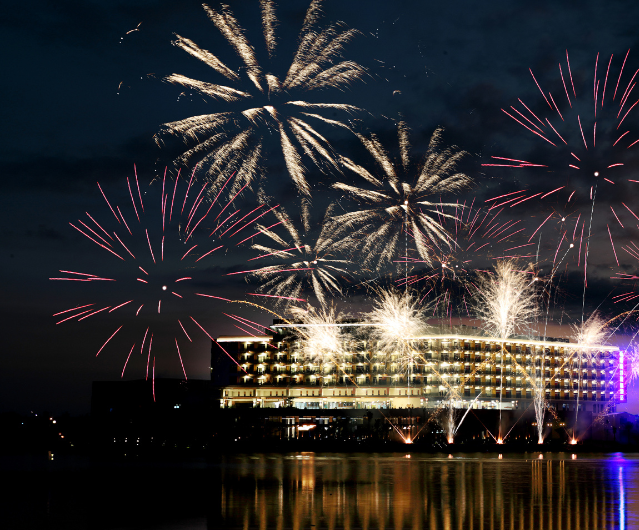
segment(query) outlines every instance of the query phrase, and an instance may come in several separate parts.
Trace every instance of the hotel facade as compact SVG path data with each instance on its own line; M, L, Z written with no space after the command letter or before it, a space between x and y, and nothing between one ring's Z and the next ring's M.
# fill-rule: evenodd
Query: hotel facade
M306 358L300 340L291 333L290 325L273 324L274 335L219 336L213 346L213 355L228 354L236 361L230 384L222 389L220 407L292 407L300 409L350 409L437 408L452 399L455 408L526 409L534 397L543 395L546 401L557 410L582 410L598 413L606 411L614 412L616 404L626 400L624 352L613 346L584 346L559 340L535 340L512 338L503 341L480 335L473 327L470 332L426 335L409 339L411 356L380 352L375 341L349 340L338 358L329 355L321 362Z

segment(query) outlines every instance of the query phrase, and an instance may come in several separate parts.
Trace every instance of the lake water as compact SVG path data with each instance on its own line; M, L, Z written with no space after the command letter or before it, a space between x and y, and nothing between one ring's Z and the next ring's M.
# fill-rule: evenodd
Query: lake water
M217 462L182 464L122 464L58 463L56 468L6 471L4 483L12 485L0 522L4 528L213 529L217 528L302 529L534 529L547 530L624 529L639 528L639 454L592 455L560 453L505 455L489 454L429 454L299 453L291 454L250 454L221 457Z

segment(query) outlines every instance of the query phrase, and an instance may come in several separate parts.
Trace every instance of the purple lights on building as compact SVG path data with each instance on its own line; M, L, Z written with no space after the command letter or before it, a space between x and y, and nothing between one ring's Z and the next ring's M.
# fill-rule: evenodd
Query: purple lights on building
M626 382L625 371L625 352L622 348L619 352L618 377L618 402L623 403L627 402Z

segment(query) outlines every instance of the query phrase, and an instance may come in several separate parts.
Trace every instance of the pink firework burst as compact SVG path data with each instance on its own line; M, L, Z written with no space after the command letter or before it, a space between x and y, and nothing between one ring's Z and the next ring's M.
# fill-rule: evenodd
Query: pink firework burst
M423 289L422 302L428 299L433 306L433 315L437 314L452 321L455 312L464 315L470 316L469 300L473 295L475 288L473 281L476 273L492 267L492 260L503 258L531 258L534 254L534 244L526 241L523 235L525 230L522 221L508 218L504 206L488 202L488 206L478 204L474 197L468 206L465 202L459 205L457 216L451 219L441 218L441 223L451 236L451 246L432 248L432 265L424 271L404 276L396 281L397 286L413 286L421 281L427 285ZM408 263L414 268L426 265L425 261L407 256L398 262Z
M622 292L612 297L615 304L624 303L629 303L635 306L639 303L639 293L637 289L639 285L639 273L618 272L610 278L619 282ZM625 245L620 246L620 252L624 253L636 262L634 264L635 271L639 260L639 246L634 240Z
M610 253L605 257L619 265L619 246L615 241L615 234L624 234L628 227L638 226L639 216L630 200L639 190L639 181L632 171L639 156L639 129L635 126L639 91L634 90L639 79L639 69L630 68L629 50L619 57L597 54L592 57L592 66L585 69L575 67L568 52L550 72L535 72L530 68L531 88L538 97L518 98L509 107L500 109L537 145L529 161L511 156L492 156L490 162L481 165L494 168L517 168L537 177L541 184L509 194L500 199L503 205L513 207L532 200L545 202L552 201L563 206L560 210L571 211L571 223L566 222L557 244L558 254L579 249L575 260L583 267L585 279L592 236L597 236L608 242ZM565 222L567 215L555 210L540 217L538 227L530 232L530 240L554 222ZM550 183L545 190L539 190L543 183Z
M606 61L601 61L598 53L594 60L594 75L586 77L586 86L576 90L567 50L564 64L559 63L554 81L547 80L551 90L546 92L530 68L529 72L542 97L534 104L528 105L520 98L507 109L500 110L550 148L555 148L562 154L551 162L529 161L500 156L492 156L493 162L481 165L493 167L530 168L549 168L552 164L575 171L574 182L548 192L554 192L565 188L570 200L580 188L588 190L599 180L614 185L621 180L635 182L623 169L628 158L625 153L639 143L639 132L631 128L631 112L639 102L639 93L634 91L639 71L624 70L630 49L618 66L613 64L613 55Z
M220 201L224 188L232 183L235 175L227 176L224 186L215 196L209 194L211 183L196 183L192 175L188 178L181 178L179 172L174 181L166 180L166 170L163 179L148 191L141 190L136 171L134 182L127 178L124 193L118 195L122 205L109 199L103 187L97 184L105 206L99 214L89 214L69 224L104 256L99 273L65 269L50 280L64 282L68 287L81 285L82 300L73 307L54 314L56 325L91 322L104 317L114 327L97 351L96 357L108 348L123 348L126 354L122 370L122 378L128 365L136 355L145 365L146 378L154 378L156 351L173 351L186 380L186 371L183 355L184 347L193 342L193 333L203 333L212 340L204 320L195 313L206 306L205 313L213 300L232 301L219 294L211 284L211 270L216 264L216 257L231 251L261 233L254 225L270 208L263 204L247 206L236 200L244 188L225 201ZM235 315L229 315L234 320L263 333L262 327Z

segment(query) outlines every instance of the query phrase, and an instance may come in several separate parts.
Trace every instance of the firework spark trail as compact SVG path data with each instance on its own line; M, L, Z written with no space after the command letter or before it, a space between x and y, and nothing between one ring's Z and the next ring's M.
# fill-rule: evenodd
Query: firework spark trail
M471 409L474 403L476 403L480 396L481 396L481 391L475 398L475 399L470 402L468 407L466 411L463 415L462 417L455 427L454 431L452 433L453 437L455 435L461 426L468 413Z
M339 111L347 115L360 109L351 105L336 103L312 103L288 98L290 94L333 88L344 89L365 75L366 70L354 61L340 59L345 45L359 33L355 30L342 28L341 24L330 25L322 29L317 27L320 2L314 0L308 8L306 21L299 36L299 46L287 73L282 77L264 71L257 61L254 49L228 6L216 10L204 4L205 13L234 50L244 65L239 69L231 69L216 56L187 38L177 35L173 44L209 66L237 87L199 81L179 74L173 74L165 78L165 82L196 91L204 97L225 102L229 111L197 116L165 124L155 138L159 146L165 136L177 136L187 143L187 150L174 162L181 165L196 160L216 189L220 187L219 171L223 168L237 171L238 177L230 190L231 195L244 185L250 186L258 178L265 149L264 144L273 131L278 131L283 155L289 174L300 192L309 196L311 191L301 153L322 169L339 167L328 140L311 123L348 128L346 120L331 119L317 112ZM273 1L263 0L262 5L262 19L269 58L274 58L277 20ZM236 72L246 73L248 84Z
M419 257L427 263L431 263L432 247L451 246L452 237L441 225L441 219L455 219L455 214L444 213L443 208L459 208L459 203L445 203L440 200L431 201L430 197L459 191L469 185L471 181L465 174L456 172L457 163L467 154L453 146L444 150L440 149L442 129L437 129L433 134L423 163L416 164L411 161L409 154L408 127L402 122L398 123L399 157L392 159L375 135L368 137L357 135L372 157L382 175L379 179L369 170L344 157L340 157L341 165L367 181L368 187L360 187L338 182L333 187L344 192L362 205L362 209L335 216L335 224L340 234L349 234L345 239L353 248L358 248L364 257L364 265L371 264L375 261L378 269L383 265L392 261L402 245L401 235L410 230Z
M132 352L135 347L135 343L134 343L130 351L124 364L123 370L122 371L121 378L123 378L125 370Z
M162 330L171 328L173 320L171 312L184 307L174 305L183 299L190 311L192 304L190 295L230 301L226 298L206 293L194 293L191 286L195 264L215 251L224 247L234 248L237 244L228 237L213 248L213 240L198 231L198 239L184 252L185 241L194 236L195 230L211 211L208 224L217 212L208 207L208 213L193 223L205 198L204 190L208 187L208 182L194 194L194 199L189 202L188 193L194 183L194 173L188 183L183 203L180 215L172 219L173 204L178 193L178 175L172 191L167 187L166 174L162 181L159 213L153 208L145 210L136 170L137 198L132 192L130 178L126 184L126 202L131 201L129 215L132 211L139 224L126 224L127 211L107 198L104 188L98 186L110 213L120 213L118 228L110 234L101 223L87 213L88 217L107 238L103 237L80 221L87 229L87 233L80 230L87 238L131 266L117 275L107 276L64 269L60 271L65 277L51 279L69 283L98 284L106 281L113 282L116 289L106 292L107 296L118 296L118 287L121 283L123 288L132 279L128 274L133 273L133 279L144 287L128 300L122 297L109 305L81 304L53 315L64 317L55 322L59 324L82 321L89 317L120 314L126 320L101 346L96 356L100 354L113 340L120 330L137 328L141 317L148 321L152 313L142 311L144 307L152 307ZM147 378L151 363L151 352L154 326L145 324L141 329L143 333L140 352L147 355ZM169 289L163 276L168 269L158 269L169 260L170 266L179 268L178 273L172 281L176 286ZM116 241L127 250L126 259L111 250L109 241ZM237 192L231 201L216 204L219 211L232 207L240 214L241 208L234 202ZM185 378L186 372L182 353L175 337L171 337L171 342L175 341L176 352ZM183 334L192 342L186 328L178 318L174 330ZM131 358L132 347L122 370L122 378ZM146 252L132 252L133 244L141 248L147 247ZM217 224L223 229L233 222L227 220ZM153 246L162 250L157 260ZM161 339L156 328L155 335L156 342ZM207 333L196 320L192 319L194 323ZM156 229L155 220L160 222L160 228ZM248 208L249 214L258 208ZM233 181L233 174L226 180ZM165 295L171 295L171 299L165 299ZM88 235L90 229L94 237ZM177 247L174 238L177 234ZM183 274L187 269L189 276ZM172 268L170 274L176 274ZM140 271L145 276L139 277Z
M583 326L584 320L585 304L585 300L587 284L587 279L586 275L587 271L587 261L589 253L589 244L591 235L594 210L597 189L597 185L595 183L594 190L592 193L592 202L590 219L587 243L584 258L584 282L582 300L582 316L581 318Z
M152 391L154 403L156 401L155 390L155 356L153 357L152 380Z
M461 392L464 385L475 378L477 373L488 365L497 366L495 360L495 356L492 358L487 358L480 363L475 363L474 369L468 374L463 374L466 376L460 378L460 382L455 386L449 385L447 381L444 377L431 367L430 368L441 381L447 386L448 392L447 408L449 408L451 400L456 398L461 400ZM528 383L530 383L532 388L535 388L535 380L525 368L516 361L515 357L511 355L511 361L515 366L515 371L520 372ZM503 443L507 438L512 428L502 438L500 432L496 438L484 424L487 431L497 443ZM454 439L454 434L461 425L466 415L471 410L469 406L466 412L457 425L452 434L449 431L449 440ZM454 424L454 416L451 424L449 411L449 416L445 424L446 428ZM436 409L435 413L445 407L442 405ZM478 395L475 400L480 396Z

